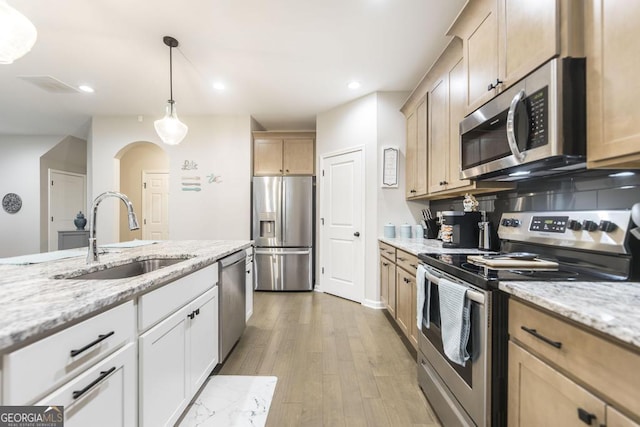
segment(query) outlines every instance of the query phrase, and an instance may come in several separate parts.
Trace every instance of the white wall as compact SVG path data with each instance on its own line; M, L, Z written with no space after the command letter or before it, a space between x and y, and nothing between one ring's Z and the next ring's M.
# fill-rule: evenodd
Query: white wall
M391 221L416 223L412 213L404 198L404 188L381 190L381 166L383 146L397 146L404 154L405 138L405 120L399 109L409 94L402 92L381 92L368 95L318 115L316 129L316 150L318 159L324 155L355 147L364 147L365 153L364 167L365 171L364 191L365 195L365 209L364 229L361 233L365 247L365 292L363 304L371 306L380 306L379 292L377 237L382 234L382 224ZM399 169L400 181L404 181L404 163ZM319 259L320 249L319 244L316 253ZM321 207L318 200L318 218Z
M60 136L14 136L0 135L0 200L6 193L16 193L22 198L22 207L20 211L11 215L0 208L0 257L14 256L40 252L40 157L46 153L60 142L64 137Z
M156 134L151 119L145 118L140 122L137 117L94 117L89 138L89 201L102 192L119 188L119 161L115 159L121 149L133 142L144 141L155 143L167 152L170 158L170 177L169 230L171 239L249 239L250 216L251 118L247 115L232 116L185 116L180 119L189 126L189 133L179 146L173 147L162 144ZM102 244L118 240L117 209L119 202L114 199L102 201L98 215L98 243ZM182 191L182 178L187 176L200 176L202 192ZM197 163L197 170L181 170L185 160ZM209 183L208 177L211 173L219 176L220 183ZM141 208L133 206L137 211Z

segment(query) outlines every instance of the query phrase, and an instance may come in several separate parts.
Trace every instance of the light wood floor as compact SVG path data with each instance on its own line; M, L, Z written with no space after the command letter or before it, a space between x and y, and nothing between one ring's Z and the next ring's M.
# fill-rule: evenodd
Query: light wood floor
M267 423L267 427L296 426L439 426L437 419L417 384L416 363L381 310L368 309L358 304L319 292L288 293L255 292L254 312L240 341L219 372L228 375L275 375L278 380Z

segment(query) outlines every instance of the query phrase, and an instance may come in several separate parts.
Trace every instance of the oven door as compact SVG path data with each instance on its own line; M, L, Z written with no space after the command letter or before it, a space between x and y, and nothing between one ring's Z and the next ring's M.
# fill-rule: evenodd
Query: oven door
M431 286L425 286L425 304L423 308L423 321L419 337L419 377L420 383L427 397L434 407L444 425L490 425L491 385L490 359L491 345L491 326L489 319L491 301L490 292L478 288L429 266L425 266L427 271L426 280ZM464 367L449 360L443 350L440 326L440 315L438 283L442 277L467 287L467 297L470 301L471 310L470 315L471 327L467 350L470 356ZM428 325L426 320L427 308L430 312Z

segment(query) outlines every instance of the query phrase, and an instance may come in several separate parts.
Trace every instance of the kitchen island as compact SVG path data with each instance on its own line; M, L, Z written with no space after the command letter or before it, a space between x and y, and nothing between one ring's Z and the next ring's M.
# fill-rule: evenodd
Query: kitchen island
M64 406L65 425L74 426L94 425L149 426L174 424L220 361L219 350L219 306L224 304L224 295L220 293L218 260L251 247L252 241L137 241L109 246L96 263L86 264L86 251L70 250L0 260L0 302L3 307L0 317L0 405ZM15 265L16 261L29 264Z

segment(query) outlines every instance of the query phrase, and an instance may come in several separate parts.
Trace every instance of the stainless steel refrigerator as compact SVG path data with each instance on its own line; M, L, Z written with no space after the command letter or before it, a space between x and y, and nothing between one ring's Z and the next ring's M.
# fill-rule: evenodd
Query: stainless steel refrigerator
M314 178L310 176L269 176L269 177L253 177L253 207L252 236L255 243L254 269L255 290L284 291L301 291L313 289L313 243L314 221Z

